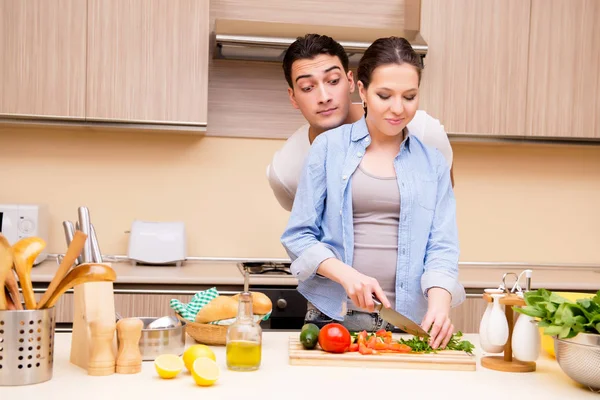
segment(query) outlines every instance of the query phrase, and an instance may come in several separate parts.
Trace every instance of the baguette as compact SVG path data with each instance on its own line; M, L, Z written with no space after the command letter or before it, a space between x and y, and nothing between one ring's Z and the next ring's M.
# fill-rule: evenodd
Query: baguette
M272 303L269 297L263 293L259 292L251 292L253 307L253 315L264 315L272 311ZM236 303L239 302L240 293L232 296Z
M231 297L227 296L218 296L199 310L196 316L195 322L200 323L207 323L219 320L234 318L237 316L238 308L238 302Z

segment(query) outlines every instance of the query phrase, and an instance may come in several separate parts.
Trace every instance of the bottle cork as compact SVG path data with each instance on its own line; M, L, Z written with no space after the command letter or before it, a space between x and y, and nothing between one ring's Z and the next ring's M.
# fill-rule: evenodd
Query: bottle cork
M116 325L115 323L110 324L105 322L97 321L89 323L91 336L90 345L90 352L87 371L88 375L97 376L104 376L114 374L115 370L116 358L112 348Z
M119 345L116 362L116 372L122 374L133 374L141 372L142 362L142 357L139 347L139 343L143 326L143 322L137 318L126 318L118 321L116 325L119 343Z

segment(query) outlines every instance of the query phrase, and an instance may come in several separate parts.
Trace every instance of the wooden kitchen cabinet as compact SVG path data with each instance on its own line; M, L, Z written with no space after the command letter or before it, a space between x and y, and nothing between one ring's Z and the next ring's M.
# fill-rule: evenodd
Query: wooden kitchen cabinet
M527 103L526 135L530 136L580 138L600 138L600 2L596 0L532 0L531 11L531 36L530 43Z
M327 2L327 7L323 7L316 1L280 0L211 0L211 14L216 18L234 19L302 24L318 24L336 26L349 26L359 28L392 28L400 25L407 29L418 30L421 0L380 0L376 1L366 0L331 0Z
M525 132L530 5L530 0L422 0L421 33L428 45L428 52L424 60L420 108L441 121L448 133L460 134L524 136ZM554 24L558 36L561 30Z
M66 119L83 119L85 115L86 43L86 2L79 0L58 0L52 1L40 0L14 1L2 0L0 6L0 115L18 117L38 117Z
M88 120L191 125L205 127L207 122L207 99L209 44L209 1L185 0L88 0L87 81L87 99L86 116Z
M170 305L170 299L177 299L184 303L189 303L194 294L151 294L129 293L115 293L114 297L115 311L124 318L133 317L160 317L175 314ZM69 324L73 322L73 293L65 293L59 300L56 305L56 322ZM37 301L41 298L42 294L36 294Z
M483 299L481 294L477 295L473 294L467 294L466 300L458 307L452 309L450 315L451 320L454 325L456 331L460 331L463 333L478 333L480 323L486 308L488 304Z

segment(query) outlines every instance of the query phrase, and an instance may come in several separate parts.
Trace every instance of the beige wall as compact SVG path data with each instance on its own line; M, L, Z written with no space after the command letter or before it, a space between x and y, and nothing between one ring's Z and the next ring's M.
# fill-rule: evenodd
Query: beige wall
M66 250L61 222L66 219L76 220L78 205L88 206L97 230L102 251L107 254L126 254L129 228L133 219L152 220L184 220L187 228L190 256L249 257L286 257L278 239L287 219L287 213L280 209L272 195L265 178L265 169L273 153L284 142L274 140L181 136L170 134L103 132L69 128L0 128L0 170L4 171L0 191L0 203L43 202L49 204L51 231L48 248L52 253ZM600 263L600 147L477 144L455 143L455 174L462 261L514 261Z

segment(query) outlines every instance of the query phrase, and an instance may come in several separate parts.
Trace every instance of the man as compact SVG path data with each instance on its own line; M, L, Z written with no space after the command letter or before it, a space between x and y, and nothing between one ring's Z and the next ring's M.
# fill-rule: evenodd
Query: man
M288 93L292 106L300 111L308 123L299 128L274 155L272 162L267 169L267 178L277 200L284 209L291 211L303 165L312 143L319 134L347 123L352 123L360 119L365 114L360 104L352 105L351 96L355 89L353 74L349 69L347 54L340 44L328 36L313 34L309 34L293 42L286 52L283 62L284 74L289 86ZM447 135L439 121L433 118L420 109L408 126L409 130L426 144L436 148L444 155L452 172L452 150Z

